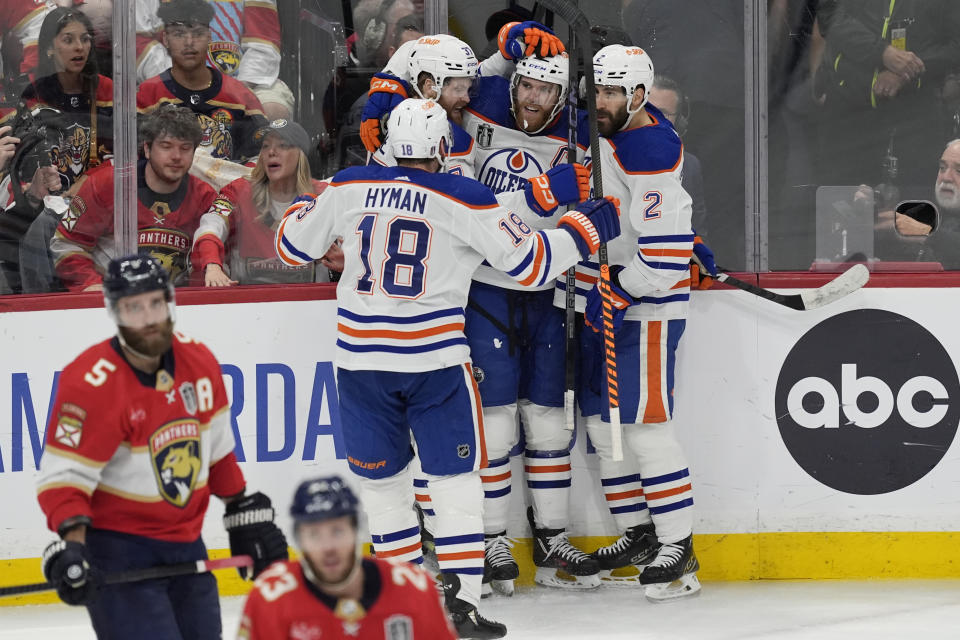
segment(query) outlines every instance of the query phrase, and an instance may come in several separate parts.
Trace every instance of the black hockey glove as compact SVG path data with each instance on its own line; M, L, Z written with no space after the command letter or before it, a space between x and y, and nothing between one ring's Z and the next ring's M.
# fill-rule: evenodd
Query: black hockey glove
M284 535L274 523L274 511L270 499L260 491L228 503L225 510L224 525L228 533L232 555L250 555L254 561L252 575L247 567L237 568L242 579L254 579L273 562L288 559L287 543Z
M101 580L100 575L93 563L85 544L73 541L58 540L47 546L43 553L42 562L42 569L45 577L56 589L61 600L70 605L86 605L95 599Z

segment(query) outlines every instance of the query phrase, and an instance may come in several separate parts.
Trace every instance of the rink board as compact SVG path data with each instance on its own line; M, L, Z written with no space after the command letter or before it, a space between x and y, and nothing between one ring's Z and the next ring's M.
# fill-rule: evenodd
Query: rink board
M955 418L960 407L953 354L960 354L960 339L951 310L960 309L960 289L866 289L819 311L793 312L738 291L696 292L678 360L676 425L689 460L694 491L697 544L704 579L753 579L960 576L960 503L955 488L960 482ZM266 303L182 304L178 307L178 329L207 343L221 362L239 437L238 451L250 487L270 495L279 508L281 527L290 524L284 513L294 487L304 478L332 472L346 473L332 360L336 326L334 300L301 299ZM112 328L102 308L0 312L0 416L11 416L0 425L0 586L38 580L39 552L51 538L35 499L36 470L56 373L85 347L108 336ZM840 380L841 364L855 372L844 381L870 386L868 377L885 383L896 403L889 419L869 428L850 424L841 413L838 426L817 428L778 424L777 387L796 367L817 378L820 362L831 358L797 342L813 328L853 309L892 312L907 319L904 336L920 325L941 347L946 359L927 366L933 346L918 342L916 362L881 362L888 345L877 343L875 353L858 362L855 354L822 366L822 378ZM578 427L573 459L574 475L570 530L589 550L616 534L598 489L597 462ZM510 534L522 540L517 548L525 580L530 578L528 530L524 518L520 460L515 458ZM808 466L821 458L830 464L850 458L851 471L839 477L857 486L859 493L822 483ZM210 549L227 548L219 501L213 500L203 533ZM872 445L887 449L873 467L856 462L857 451ZM919 449L931 453L917 462L930 468L919 474L902 462ZM220 582L225 593L238 593L245 587L227 571ZM914 404L895 378L906 369L913 382ZM902 487L881 488L912 474L919 476ZM805 403L806 416L830 417ZM926 417L942 414L946 417L932 427ZM837 400L847 401L842 381L836 391ZM902 414L910 414L919 427L903 423ZM871 486L870 475L879 469L878 487ZM872 403L860 407L869 420ZM2 605L28 601L6 598Z

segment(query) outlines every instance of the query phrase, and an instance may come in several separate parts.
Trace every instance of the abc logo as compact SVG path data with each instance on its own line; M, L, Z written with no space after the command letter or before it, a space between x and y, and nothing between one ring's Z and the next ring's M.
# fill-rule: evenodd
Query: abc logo
M777 382L775 403L778 426L785 445L797 463L816 480L841 492L865 495L888 493L910 485L930 472L946 454L956 434L960 420L960 383L954 363L936 337L916 322L893 312L868 309L845 312L823 321L803 335L785 359Z

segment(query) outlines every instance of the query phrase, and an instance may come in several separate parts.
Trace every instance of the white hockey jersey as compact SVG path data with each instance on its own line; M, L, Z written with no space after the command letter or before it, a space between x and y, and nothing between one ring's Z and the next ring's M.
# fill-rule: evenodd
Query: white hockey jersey
M470 178L475 178L474 162L475 158L475 146L473 138L461 127L451 121L451 129L453 133L453 141L447 161L446 172ZM375 153L371 154L369 164L376 163L382 166L396 166L396 159L386 145L382 145Z
M469 362L469 349L464 333L465 312L470 279L479 263L485 259L495 268L502 269L522 287L544 287L581 258L570 233L557 229L534 231L513 211L498 204L490 191L473 180L445 173L437 174L404 167L370 166L343 169L314 201L293 206L277 229L276 246L279 258L289 265L301 265L324 255L336 237L342 237L345 267L337 289L338 309L337 365L346 369L415 372L434 370Z
M480 77L477 82L477 95L464 111L464 128L474 140L476 179L498 194L523 190L529 179L567 162L567 107L563 109L555 120L537 135L530 135L516 128L510 106L510 82L505 77ZM487 265L481 265L474 276L474 280L502 287L519 289L516 283ZM523 219L534 230L553 228L564 210L560 209L552 216L544 218L524 209ZM580 114L577 133L578 149L578 161L583 162L589 138L586 114ZM549 282L539 289L549 289L554 285Z
M609 264L625 266L619 277L625 288L637 297L640 303L629 307L625 317L631 320L661 320L687 317L690 289L689 266L694 236L691 226L691 198L681 186L683 155L682 143L670 123L658 109L649 104L645 107L654 123L650 125L628 129L608 138L600 137L600 157L604 194L620 198L622 235L608 243ZM577 265L577 286L576 309L583 312L587 292L594 286L599 275L599 266L595 255ZM561 279L556 282L555 305L564 307L565 281Z

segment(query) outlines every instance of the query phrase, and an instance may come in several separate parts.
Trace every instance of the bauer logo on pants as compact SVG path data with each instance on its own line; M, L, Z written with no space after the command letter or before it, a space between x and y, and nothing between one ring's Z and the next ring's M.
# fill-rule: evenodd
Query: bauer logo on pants
M837 314L813 327L793 346L782 366L777 383L775 403L777 420L783 441L795 461L814 479L841 492L863 495L885 494L907 487L925 476L942 460L955 437L960 419L960 384L955 365L939 340L924 327L904 316L884 310L864 309Z

